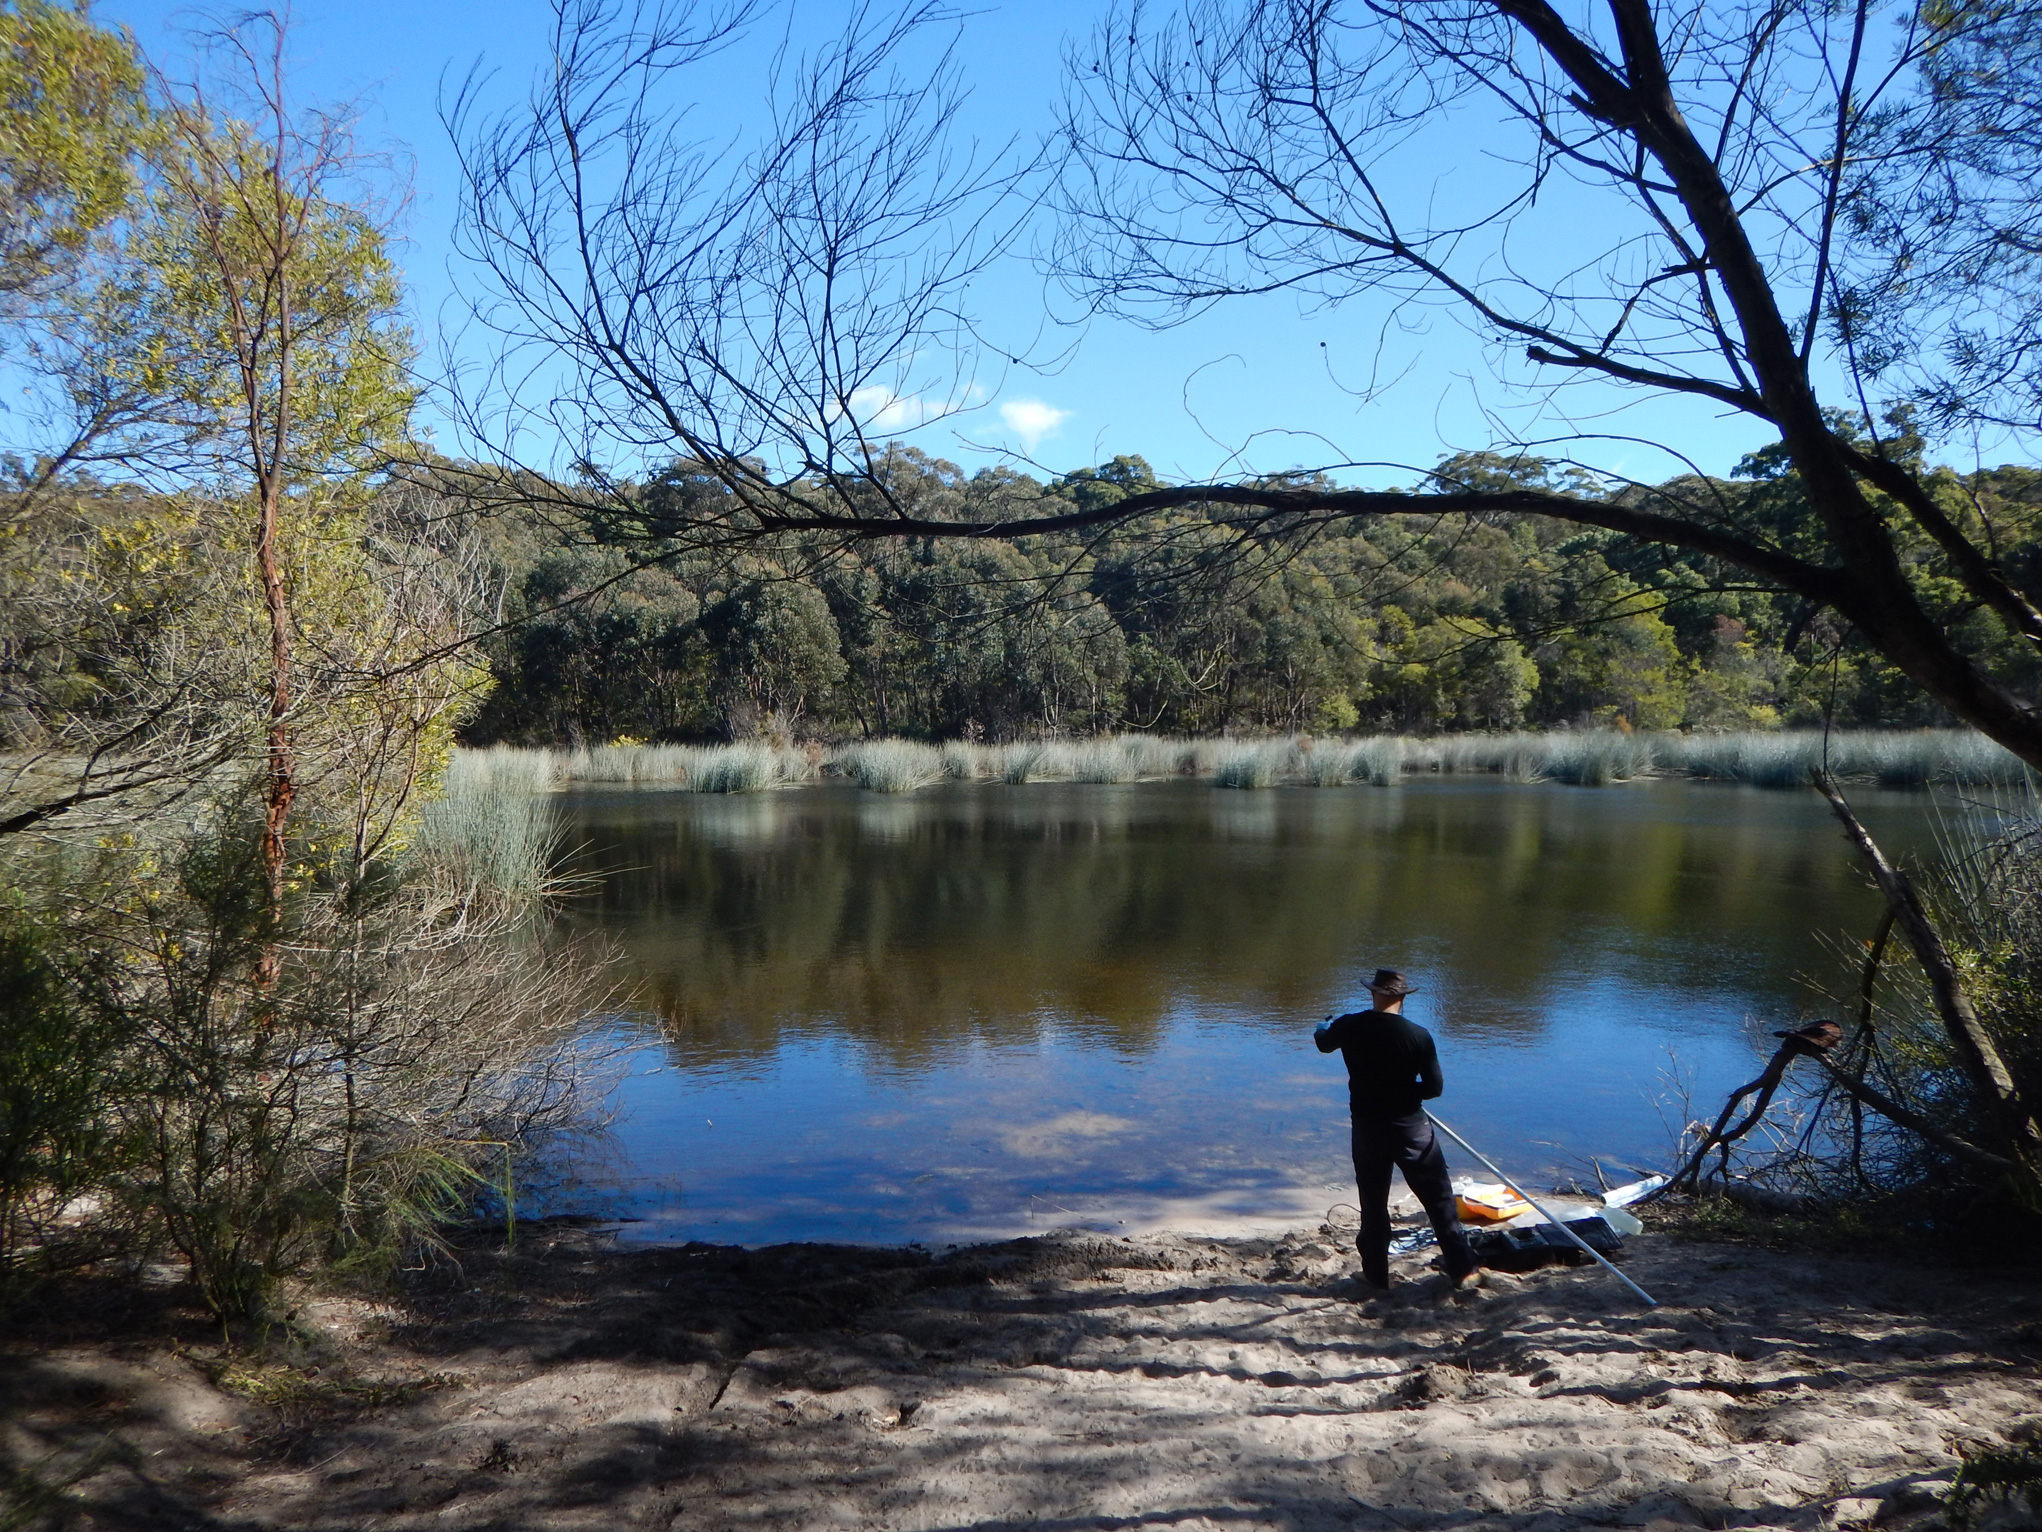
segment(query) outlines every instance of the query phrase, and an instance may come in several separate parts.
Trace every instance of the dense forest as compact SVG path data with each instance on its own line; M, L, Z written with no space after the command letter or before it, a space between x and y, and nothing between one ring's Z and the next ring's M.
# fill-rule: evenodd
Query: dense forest
M1740 583L1698 556L1543 517L1502 514L1340 519L1310 538L1257 547L1193 508L1158 526L1020 541L921 539L843 547L802 540L732 558L658 544L664 505L720 493L706 478L678 471L637 491L631 525L557 523L533 509L503 511L482 532L504 624L486 646L495 684L463 731L469 741L537 744L824 737L1002 738L1099 732L1440 731L1612 725L1646 730L1942 724L1949 715L1834 618L1797 597ZM1155 487L1150 465L1131 454L1044 484L1009 470L965 471L910 447L892 446L878 469L897 501L930 518L996 514L1003 500L1038 507L1044 493L1087 508ZM2042 473L2008 467L1929 476L1956 515L1992 526L2010 566L2042 561ZM1811 522L1795 477L1776 453L1755 455L1706 490L1790 544ZM1482 452L1442 461L1427 488L1549 487L1650 500L1646 489L1611 490L1551 462ZM1944 621L1993 648L1993 626L1961 589L1932 575L1924 541L1915 578ZM2036 695L2042 672L2031 646L2003 639L1993 651L1998 674L2021 695Z

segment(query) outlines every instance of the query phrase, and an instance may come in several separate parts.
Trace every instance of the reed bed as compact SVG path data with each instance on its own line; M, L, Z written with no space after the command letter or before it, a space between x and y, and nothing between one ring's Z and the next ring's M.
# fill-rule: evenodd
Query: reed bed
M550 758L553 775L561 782L659 787L718 793L749 792L802 784L815 778L817 765L806 752L759 743L742 743L724 746L616 745L522 752Z
M498 748L456 752L448 768L442 793L424 804L408 850L413 862L432 867L468 889L490 889L520 898L538 898L549 886L561 829L555 802L549 795L555 776L554 752Z
M1826 739L1818 730L1662 737L1661 748L1669 770L1695 777L1739 781L1768 786L1799 786L1807 783L1811 769L1824 768L1839 778L1868 779L1885 786L1911 787L1937 783L1974 787L2023 785L2028 779L2022 763L2004 748L1974 732L1963 730L1880 731L1835 732Z
M802 751L759 744L716 746L618 745L577 749L460 751L455 772L465 781L502 783L507 790L534 793L568 783L620 784L702 792L760 792L825 780L845 780L879 793L910 793L942 782L1023 784L1038 782L1123 783L1184 777L1228 788L1394 786L1410 775L1488 775L1520 782L1554 781L1591 788L1654 777L1687 777L1770 787L1805 786L1811 768L1824 765L1839 778L1891 786L2007 787L2024 785L2030 777L2016 756L1967 730L1865 731L1824 735L1815 730L1684 735L1579 730L1544 733L1473 734L1433 737L1196 739L1134 734L1078 740L930 744L903 740L876 740Z

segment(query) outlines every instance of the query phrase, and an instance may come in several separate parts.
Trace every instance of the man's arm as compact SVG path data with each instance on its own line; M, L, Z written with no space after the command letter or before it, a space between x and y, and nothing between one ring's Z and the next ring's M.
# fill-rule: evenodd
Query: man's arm
M1330 1017L1315 1030L1313 1035L1316 1046L1322 1054L1335 1051L1341 1046L1337 1039L1339 1026L1344 1017L1337 1019Z
M1421 1100L1435 1099L1443 1093L1443 1079L1434 1042L1429 1033L1421 1033L1422 1041L1416 1061Z

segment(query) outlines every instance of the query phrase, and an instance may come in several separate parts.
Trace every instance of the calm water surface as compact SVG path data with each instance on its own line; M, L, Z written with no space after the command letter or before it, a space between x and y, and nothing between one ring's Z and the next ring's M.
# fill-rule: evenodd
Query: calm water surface
M1311 1046L1310 1030L1326 1014L1367 1004L1362 981L1379 965L1402 967L1422 989L1406 1009L1438 1037L1447 1084L1440 1115L1509 1168L1543 1176L1663 1163L1680 1113L1676 1073L1708 1108L1753 1071L1753 1034L1797 1022L1837 973L1836 946L1868 935L1878 907L1821 802L1811 795L1675 782L1600 789L1446 780L1379 788L1222 791L1205 784L948 786L898 798L833 787L729 798L667 792L574 792L565 799L571 841L601 882L572 917L613 936L654 1012L623 1087L614 1174L640 1239L950 1241L1078 1224L1112 1230L1289 1226L1349 1201L1343 1069ZM1928 796L1863 791L1859 811L1893 853L1928 851L1937 810Z

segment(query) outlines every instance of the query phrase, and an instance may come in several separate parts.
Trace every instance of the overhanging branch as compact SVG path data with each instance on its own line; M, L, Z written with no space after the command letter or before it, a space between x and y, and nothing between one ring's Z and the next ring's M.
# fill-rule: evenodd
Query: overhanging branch
M1111 505L1053 513L975 520L948 520L754 508L762 532L827 532L858 538L1020 538L1092 529L1181 508L1223 506L1265 512L1272 523L1286 517L1337 519L1375 515L1444 515L1512 512L1574 522L1713 556L1825 605L1847 598L1839 574L1699 522L1631 507L1534 490L1481 491L1423 494L1407 491L1323 490L1276 486L1219 484L1168 487L1133 495Z

